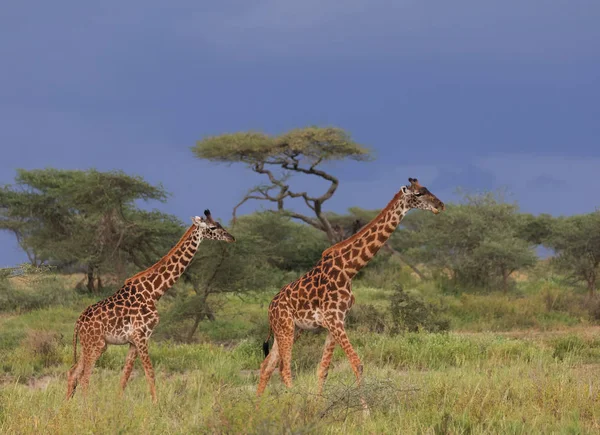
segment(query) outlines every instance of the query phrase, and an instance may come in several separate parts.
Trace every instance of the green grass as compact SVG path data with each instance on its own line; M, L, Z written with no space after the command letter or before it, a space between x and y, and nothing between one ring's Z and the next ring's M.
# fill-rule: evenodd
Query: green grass
M457 433L598 433L600 429L600 337L578 294L554 282L523 283L514 294L465 294L457 296L442 294L431 282L407 284L406 291L439 307L451 321L451 333L410 333L395 335L371 332L369 321L390 323L389 303L394 291L356 285L356 311L368 306L349 331L350 339L364 363L364 384L358 389L344 353L337 347L323 396L316 396L316 372L325 340L325 333L302 333L293 349L294 388L287 390L275 373L262 400L255 399L258 371L262 359L261 344L267 334L267 305L276 290L239 297L222 297L213 302L221 306L215 322L201 322L192 344L175 343L173 338L183 336L191 324L168 315L172 300L167 296L158 306L162 319L151 341L150 353L156 372L159 403L153 406L139 361L124 397L118 397L119 378L127 350L126 346L110 346L95 367L87 400L78 391L73 401L65 402L66 372L72 363L71 341L74 323L83 309L97 298L79 296L62 299L59 292L73 292L53 284L46 307L0 314L0 433L429 433L434 434ZM359 400L361 394L370 405L371 415L365 419Z
M308 346L313 347L325 336L316 334L300 338L295 349L295 386L287 391L276 373L261 401L254 399L261 350L255 341L244 341L232 349L210 344L192 345L153 344L150 352L156 368L159 404L152 406L142 370L138 365L124 398L118 398L118 381L125 354L123 347L113 347L103 356L92 377L89 397L85 400L79 391L72 402L64 402L66 363L62 363L50 374L29 383L5 382L0 388L0 433L283 433L549 433L594 433L600 428L599 387L600 364L586 364L591 356L597 362L596 343L581 336L539 337L535 339L512 339L492 334L455 335L415 334L394 338L357 333L352 339L365 364L365 380L362 389L354 387L352 372L344 356L337 350L323 397L315 395L317 353L307 359L300 356ZM371 416L364 420L358 401L359 394L364 395L371 408Z

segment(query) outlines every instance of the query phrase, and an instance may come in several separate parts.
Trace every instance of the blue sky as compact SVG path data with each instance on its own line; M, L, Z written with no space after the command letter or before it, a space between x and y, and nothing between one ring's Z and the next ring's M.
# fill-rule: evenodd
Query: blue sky
M77 2L60 0L52 2L5 2L0 15L0 145L0 183L11 183L18 168L120 169L163 185L172 195L167 203L156 206L185 220L208 207L227 222L233 206L257 178L244 168L211 164L193 158L189 148L204 136L250 129L274 133L308 125L339 126L376 152L376 161L362 164L337 163L331 169L343 182L329 209L340 212L351 206L383 207L409 176L418 178L443 200L453 199L457 185L473 191L506 187L526 212L561 214L588 213L600 206L600 24L600 3L596 0L508 0L489 2L478 0L381 0L226 1L214 2L180 1ZM25 260L11 235L0 233L0 267ZM250 212L258 203L241 211Z

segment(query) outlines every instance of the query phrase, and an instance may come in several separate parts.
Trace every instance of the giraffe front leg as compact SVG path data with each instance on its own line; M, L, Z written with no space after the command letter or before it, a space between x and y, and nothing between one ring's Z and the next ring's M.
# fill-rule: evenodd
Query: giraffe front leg
M336 343L334 336L329 332L326 339L323 355L317 372L318 378L318 394L322 394L323 386L328 374L328 370L331 362Z
M331 335L333 335L335 342L341 346L349 360L356 377L359 385L360 383L363 371L363 367L360 358L352 346L345 331L344 323L340 321L336 321L328 323L327 327Z
M148 339L140 334L138 334L134 339L134 344L141 359L145 374L149 387L152 398L153 403L157 403L157 398L155 384L155 376L153 367L149 356L148 349Z
M130 343L130 347L126 359L120 383L120 395L122 396L124 392L134 366L135 360L138 356L138 352L136 346Z
M360 386L363 372L363 366L360 359L351 344L345 331L344 323L340 321L331 321L327 326L329 330L330 334L332 334L336 342L341 346L349 360L356 377L358 386ZM369 409L367 403L361 394L360 400L365 417L369 415Z

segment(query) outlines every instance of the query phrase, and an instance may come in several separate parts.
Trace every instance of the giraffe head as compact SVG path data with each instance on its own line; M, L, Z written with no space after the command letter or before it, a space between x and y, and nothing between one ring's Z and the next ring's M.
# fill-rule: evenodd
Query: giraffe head
M229 243L235 241L235 238L224 229L219 222L217 222L212 219L210 211L208 209L204 211L205 217L196 216L191 218L199 235L200 239L204 239L224 241Z
M437 214L441 211L445 210L445 204L441 201L425 187L420 184L416 178L409 178L410 185L401 187L405 197L407 206L412 209L417 209L428 210L436 214Z

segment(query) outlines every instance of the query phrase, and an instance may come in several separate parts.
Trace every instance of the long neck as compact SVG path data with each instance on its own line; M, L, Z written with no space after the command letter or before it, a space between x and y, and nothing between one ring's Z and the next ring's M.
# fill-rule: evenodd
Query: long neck
M330 255L334 258L334 264L344 272L348 279L352 279L358 271L365 267L389 238L397 227L408 210L403 193L401 189L388 204L378 215L358 232L349 238L329 248L323 252L322 257Z
M194 224L186 232L179 241L168 253L152 266L128 279L125 284L131 284L142 285L149 292L152 299L157 300L171 287L184 272L190 263L197 250L201 240Z

